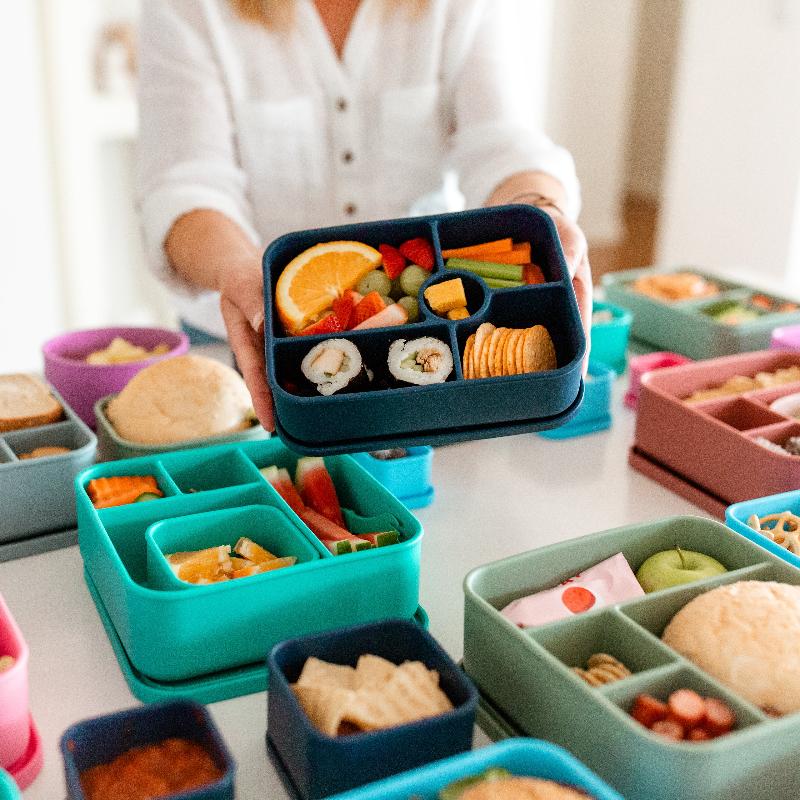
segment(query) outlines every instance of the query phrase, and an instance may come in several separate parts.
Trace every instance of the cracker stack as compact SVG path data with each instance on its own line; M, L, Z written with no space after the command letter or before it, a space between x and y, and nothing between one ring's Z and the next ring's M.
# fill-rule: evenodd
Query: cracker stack
M462 364L464 377L468 379L506 376L552 370L557 368L555 348L549 333L543 325L536 325L527 329L497 328L490 323L483 323L467 340L465 345Z

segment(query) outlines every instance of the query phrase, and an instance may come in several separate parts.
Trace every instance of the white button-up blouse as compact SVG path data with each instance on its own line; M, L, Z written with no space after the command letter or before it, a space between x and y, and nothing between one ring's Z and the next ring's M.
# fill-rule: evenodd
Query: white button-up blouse
M520 41L510 28L517 23L513 0L361 0L340 60L312 0L297 0L292 26L273 28L241 20L226 0L145 0L142 10L140 50L141 127L138 176L139 200L148 258L153 268L172 290L179 315L190 324L221 336L225 335L216 294L186 284L168 267L163 241L176 219L194 209L214 209L233 219L260 246L291 230L407 215L420 198L441 189L445 172L454 170L467 207L481 205L502 180L520 171L539 170L556 176L567 189L568 212L577 216L579 193L572 157L538 130L528 114L524 54L509 44Z

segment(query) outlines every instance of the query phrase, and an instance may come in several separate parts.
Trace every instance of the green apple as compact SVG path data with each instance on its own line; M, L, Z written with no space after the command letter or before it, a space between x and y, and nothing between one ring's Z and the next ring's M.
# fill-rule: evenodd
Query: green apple
M715 559L702 553L683 550L677 546L673 549L657 552L645 560L636 574L637 579L646 593L654 592L727 572L727 568Z

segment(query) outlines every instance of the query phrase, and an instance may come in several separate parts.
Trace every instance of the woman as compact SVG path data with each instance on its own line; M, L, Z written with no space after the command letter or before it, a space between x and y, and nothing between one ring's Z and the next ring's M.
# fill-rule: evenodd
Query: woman
M514 46L515 7L512 0L145 0L142 12L140 71L141 132L139 176L141 210L149 259L171 288L184 323L229 340L251 393L257 415L268 430L273 428L272 406L264 370L261 253L271 239L292 230L407 215L419 198L440 189L445 169L455 170L467 207L515 202L538 205L554 218L566 252L584 321L590 316L591 280L584 236L576 224L580 196L572 158L538 131L526 114L525 72Z

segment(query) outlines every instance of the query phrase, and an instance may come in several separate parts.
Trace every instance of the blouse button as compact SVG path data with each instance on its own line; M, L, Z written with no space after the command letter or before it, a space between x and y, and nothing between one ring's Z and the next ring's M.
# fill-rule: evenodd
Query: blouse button
M351 151L348 150L342 153L342 159L345 164L349 164L353 161L354 155Z
M343 112L347 110L348 106L347 100L343 97L339 97L336 102L336 107L338 111Z
M349 203L345 206L344 210L347 215L350 216L354 215L357 211L357 207L354 203Z

